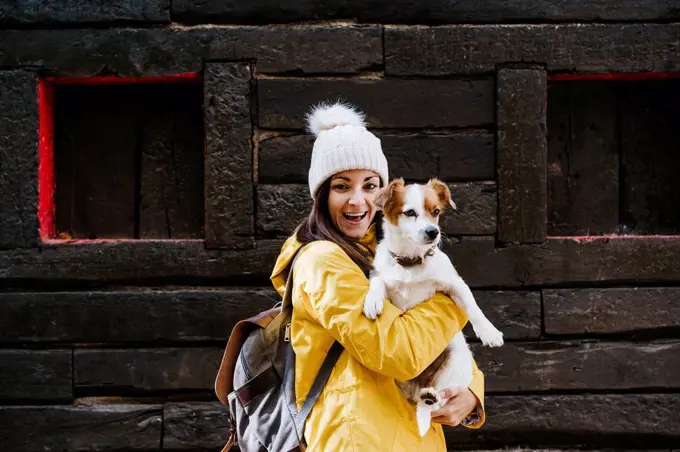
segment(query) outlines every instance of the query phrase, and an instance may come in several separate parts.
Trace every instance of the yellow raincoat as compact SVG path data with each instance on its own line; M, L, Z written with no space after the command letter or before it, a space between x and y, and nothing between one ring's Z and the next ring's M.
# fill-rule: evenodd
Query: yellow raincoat
M414 408L402 394L395 381L410 379L421 373L444 349L452 337L464 327L468 320L465 314L446 296L439 294L405 313L390 303L385 303L382 314L374 321L363 315L363 301L369 287L369 281L361 270L338 245L327 241L318 241L307 245L300 251L294 270L293 308L291 338L296 357L295 391L300 408L321 365L335 338L345 348L306 422L305 435L309 452L364 451L446 451L442 426L434 423L423 439L418 434ZM271 276L275 289L282 295L285 289L287 268L300 244L293 235L284 244ZM474 363L474 377L470 388L481 402L481 419L469 428L479 428L484 422L484 376ZM374 250L376 245L374 228L359 243Z

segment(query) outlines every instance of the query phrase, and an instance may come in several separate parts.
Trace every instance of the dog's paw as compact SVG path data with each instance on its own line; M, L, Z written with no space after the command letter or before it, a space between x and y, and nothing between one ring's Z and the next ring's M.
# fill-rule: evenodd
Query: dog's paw
M439 405L441 402L441 397L439 393L435 388L430 387L428 388L422 388L420 394L420 400L426 405L433 407Z
M493 326L493 324L487 320L477 327L473 326L473 329L477 337L482 341L483 345L490 347L498 347L504 345L503 333Z
M365 316L371 319L375 319L382 313L384 301L382 294L377 293L381 291L378 291L369 290L364 302L363 312Z

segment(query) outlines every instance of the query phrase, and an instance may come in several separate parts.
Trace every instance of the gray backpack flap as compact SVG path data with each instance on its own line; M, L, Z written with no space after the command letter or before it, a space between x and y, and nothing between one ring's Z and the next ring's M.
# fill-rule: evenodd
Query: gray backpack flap
M298 413L294 388L295 374L295 356L290 340L290 328L292 313L292 263L286 285L283 302L271 309L237 323L231 333L215 383L215 390L219 400L229 408L230 437L222 452L228 451L236 442L242 452L260 451L279 452L303 451L306 446L303 433L305 421L327 381L334 366L343 349L336 340L326 357L302 407Z

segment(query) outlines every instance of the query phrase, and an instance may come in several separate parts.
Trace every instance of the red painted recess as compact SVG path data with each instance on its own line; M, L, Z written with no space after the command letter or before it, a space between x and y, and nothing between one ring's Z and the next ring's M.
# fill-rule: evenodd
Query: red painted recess
M603 80L626 81L662 80L665 79L680 79L680 72L641 72L639 73L574 73L554 74L548 75L548 80L555 81L584 80Z
M54 148L54 85L83 85L87 86L106 85L157 84L188 83L200 83L202 74L195 72L158 76L136 77L102 76L78 77L41 77L38 82L39 136L38 198L38 214L41 239L45 242L50 242L56 240L54 195L55 189ZM117 240L106 240L106 242L121 241ZM78 240L73 242L84 242L84 240ZM71 240L62 240L67 243Z

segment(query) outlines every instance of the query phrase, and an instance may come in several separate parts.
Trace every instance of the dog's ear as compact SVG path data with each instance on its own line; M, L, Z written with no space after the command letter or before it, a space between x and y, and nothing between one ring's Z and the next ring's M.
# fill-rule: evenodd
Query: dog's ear
M436 178L431 178L428 182L427 186L433 190L437 195L441 203L444 205L448 204L455 210L457 210L457 206L452 199L450 190L448 186L444 183Z
M383 210L392 198L393 199L396 194L403 191L405 184L403 178L399 178L393 180L389 183L387 187L382 188L377 195L373 202L378 209Z

